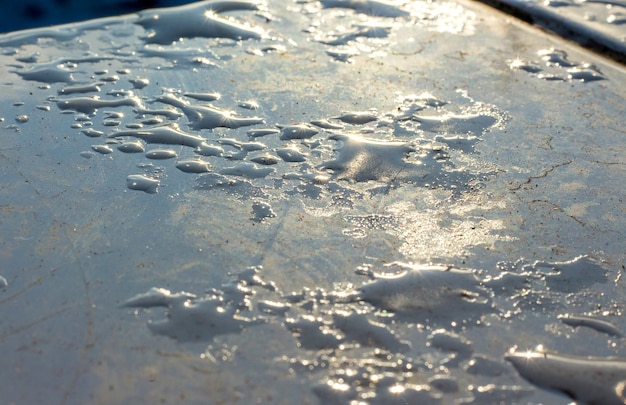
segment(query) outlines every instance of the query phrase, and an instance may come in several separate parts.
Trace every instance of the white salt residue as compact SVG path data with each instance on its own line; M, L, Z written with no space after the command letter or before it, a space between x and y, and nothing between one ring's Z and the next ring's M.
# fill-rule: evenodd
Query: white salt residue
M166 8L147 10L140 13L139 18L135 23L145 28L149 32L144 39L147 43L153 43L166 45L183 38L205 37L210 38L226 38L238 40L243 39L259 39L263 36L263 32L260 28L252 27L227 19L221 18L218 13L236 10L260 10L260 3L234 0L232 1L206 1L174 8Z
M127 178L127 187L132 190L144 191L149 194L154 194L158 192L158 186L160 185L160 181L140 174L130 175Z
M512 364L522 377L543 388L560 391L579 403L586 404L623 405L626 401L626 359L567 356L545 351L540 347L533 351L521 352L514 351L506 355L506 360Z

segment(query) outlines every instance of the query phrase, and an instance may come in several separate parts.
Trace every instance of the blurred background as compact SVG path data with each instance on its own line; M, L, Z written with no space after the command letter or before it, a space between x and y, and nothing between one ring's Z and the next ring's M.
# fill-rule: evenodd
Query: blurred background
M0 0L0 29L2 33L37 27L61 24L103 17L130 13L149 8L173 6L194 2L191 0L58 0Z

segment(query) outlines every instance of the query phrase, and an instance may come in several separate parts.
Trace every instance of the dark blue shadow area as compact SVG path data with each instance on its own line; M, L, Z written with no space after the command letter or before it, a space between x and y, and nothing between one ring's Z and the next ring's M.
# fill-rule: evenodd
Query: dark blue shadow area
M68 23L102 17L119 15L149 8L174 6L194 2L190 0L103 0L95 1L73 0L27 0L20 2L5 0L0 0L0 7L3 11L0 15L0 32L9 32L38 27Z

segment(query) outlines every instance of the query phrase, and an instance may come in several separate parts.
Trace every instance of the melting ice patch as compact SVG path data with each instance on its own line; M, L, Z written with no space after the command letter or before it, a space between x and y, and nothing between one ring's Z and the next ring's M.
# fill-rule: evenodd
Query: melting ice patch
M156 179L145 176L146 175L137 174L135 175L129 175L127 178L127 187L132 190L144 191L149 194L154 194L158 192L158 188L160 181Z

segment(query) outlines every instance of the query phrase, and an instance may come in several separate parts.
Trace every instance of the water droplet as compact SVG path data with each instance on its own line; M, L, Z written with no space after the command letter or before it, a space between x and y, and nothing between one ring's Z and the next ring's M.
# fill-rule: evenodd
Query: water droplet
M372 0L353 1L349 0L321 0L320 2L324 8L348 8L353 10L358 13L374 17L385 17L389 18L408 17L409 13L394 5L385 3L380 1Z
M234 129L241 127L254 125L263 123L265 121L258 117L237 117L234 113L208 106L201 106L191 105L182 100L170 95L163 95L156 98L157 101L168 104L181 109L187 117L189 121L189 127L195 130L208 129L212 129L222 127Z
M205 173L210 171L210 165L208 162L198 159L184 159L186 160L181 160L176 163L176 167L180 170L187 173Z
M104 132L96 130L92 128L82 129L81 131L83 134L89 137L103 137L105 136Z
M247 136L251 138L255 138L262 137L270 135L274 135L280 133L280 131L276 129L272 128L264 128L262 129L251 129L246 131Z
M230 175L251 178L251 179L258 178L263 178L270 174L274 172L274 169L269 167L258 167L251 163L245 162L241 162L235 166L222 169L219 173L225 175Z
M148 10L139 13L139 19L134 22L148 30L148 35L143 39L148 43L167 45L182 38L204 37L209 38L227 38L236 40L259 39L263 36L263 31L259 28L247 26L234 21L221 18L218 14L222 12L237 10L260 10L257 3L242 1L224 1L211 3L201 3L173 8L167 8Z
M221 95L218 93L214 93L210 92L206 93L188 92L183 94L185 95L184 96L198 100L203 101L215 101L220 99Z
M290 146L292 147L280 148L276 149L277 155L286 162L304 162L306 159L306 155L295 146Z
M175 150L167 149L155 149L146 152L145 155L147 159L161 160L170 159L178 157L178 155Z
M91 147L94 151L104 155L110 154L114 151L113 150L110 146L106 145L92 145Z
M369 122L376 121L378 118L376 114L372 112L346 112L341 115L337 119L349 124L361 125Z
M124 142L118 145L117 148L120 151L126 153L143 153L144 151L144 147L142 143L138 141L131 141L129 142Z
M300 124L282 125L277 125L278 128L280 128L280 140L306 139L311 138L319 132L316 128L306 123L298 123Z
M91 83L72 86L66 86L58 90L58 94L65 95L73 94L77 93L100 92L101 90L101 86L106 83L99 81Z
M144 191L149 194L154 194L158 192L158 186L160 185L160 181L146 176L144 175L139 174L135 175L129 175L127 178L127 187L132 190ZM126 304L130 306L132 304Z
M626 377L626 361L622 359L608 359L560 355L546 351L542 348L538 350L523 352L511 352L505 357L525 379L541 387L561 391L578 402L588 404L623 404L626 397L625 385Z
M133 130L124 130L111 133L107 138L134 137L140 139L148 143L152 143L174 145L182 145L196 148L204 143L205 139L201 137L181 131L176 124L171 124L152 128Z
M269 218L273 218L277 216L272 209L271 205L269 203L261 201L255 201L252 206L253 216L253 221L258 222L262 222Z
M274 165L278 163L279 162L278 158L272 155L266 154L262 154L264 155L259 155L249 159L253 162L264 165Z
M72 110L88 114L93 114L97 109L109 107L132 106L136 106L140 104L140 100L135 97L127 97L115 99L103 100L96 96L92 97L80 97L65 99L61 99L57 101L57 106L62 110Z

